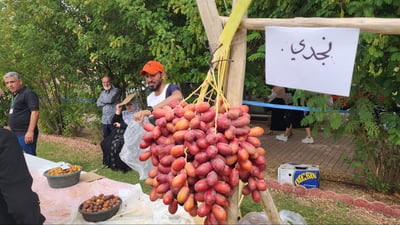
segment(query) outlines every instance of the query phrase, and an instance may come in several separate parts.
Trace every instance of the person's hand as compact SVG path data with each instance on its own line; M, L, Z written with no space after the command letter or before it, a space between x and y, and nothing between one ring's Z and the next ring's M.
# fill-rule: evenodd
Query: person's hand
M121 124L117 122L116 121L113 125L114 127L119 128L121 127Z
M120 114L122 110L122 106L124 106L120 103L119 102L116 106L116 114L120 115L118 114Z
M143 122L143 121L146 116L150 116L151 114L152 113L148 110L141 110L134 114L134 120L136 121Z
M32 144L34 141L34 132L28 131L25 135L24 140L26 144Z

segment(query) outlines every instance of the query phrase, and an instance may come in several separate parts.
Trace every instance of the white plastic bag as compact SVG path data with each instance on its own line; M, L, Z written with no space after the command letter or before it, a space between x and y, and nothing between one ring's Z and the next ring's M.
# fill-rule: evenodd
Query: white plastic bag
M270 224L268 219L265 213L263 212L251 212L247 214L238 222L238 225L268 225ZM283 225L307 225L307 224L304 218L299 214L295 212L287 210L281 210L279 213L281 220Z
M124 144L121 151L119 155L122 161L126 164L131 168L139 173L139 179L142 180L146 179L148 176L148 171L152 169L153 167L150 157L147 161L140 161L139 156L142 152L146 151L150 148L142 149L139 147L141 140L142 135L147 132L143 128L142 123L135 121L131 121L128 125L127 129L125 130L124 137ZM143 122L147 122L146 120Z
M282 221L282 224L289 225L307 225L307 224L304 218L299 214L295 212L287 210L281 210L279 213L280 217Z

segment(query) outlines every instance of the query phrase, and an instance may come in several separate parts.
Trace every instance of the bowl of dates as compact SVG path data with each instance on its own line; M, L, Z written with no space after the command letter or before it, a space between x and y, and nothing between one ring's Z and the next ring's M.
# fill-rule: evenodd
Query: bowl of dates
M50 169L45 171L43 174L47 179L49 186L53 188L64 188L72 186L78 183L80 179L81 169L81 167L77 165L71 165L67 164L69 165L64 165L56 167Z
M79 211L82 215L85 220L89 222L96 222L103 221L107 220L115 215L118 211L120 207L122 202L121 198L117 196L112 194L108 195L102 194L98 194L100 195L95 195L80 204Z

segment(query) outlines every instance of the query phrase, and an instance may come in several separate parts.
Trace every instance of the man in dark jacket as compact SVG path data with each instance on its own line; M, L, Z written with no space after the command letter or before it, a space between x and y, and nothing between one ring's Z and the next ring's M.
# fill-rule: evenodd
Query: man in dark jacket
M38 195L31 189L33 180L30 174L22 151L17 138L16 135L6 129L0 128L0 224L44 224L45 218L41 213Z

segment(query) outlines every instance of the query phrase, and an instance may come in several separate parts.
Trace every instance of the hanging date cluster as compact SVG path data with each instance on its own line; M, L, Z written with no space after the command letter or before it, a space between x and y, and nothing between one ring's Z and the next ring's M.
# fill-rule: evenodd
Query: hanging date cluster
M149 173L145 183L151 186L150 199L154 201L160 198L167 205L171 214L176 212L179 204L193 216L205 217L204 224L226 224L227 211L230 206L229 200L240 180L244 182L242 193L246 195L251 195L255 202L261 201L260 191L267 190L263 172L266 166L265 155L265 149L261 147L259 138L264 132L263 128L256 126L250 128L250 117L248 106L244 105L233 107L226 109L221 106L218 110L207 102L192 104L184 103L167 106L160 109L155 109L152 114L156 118L155 125L148 123L144 124L144 128L147 132L142 137L140 147L144 149L150 147L148 151L142 153L138 158L143 161L151 159L154 167Z

